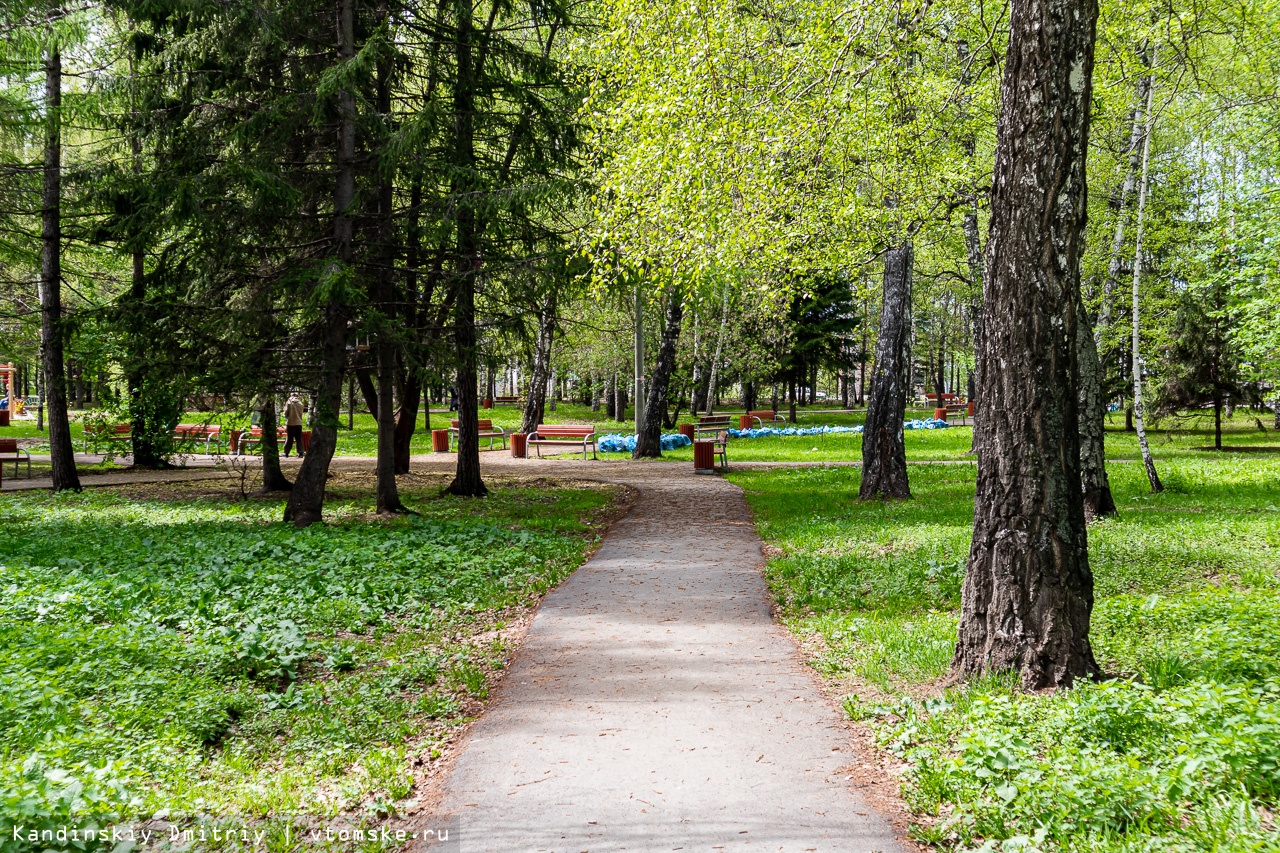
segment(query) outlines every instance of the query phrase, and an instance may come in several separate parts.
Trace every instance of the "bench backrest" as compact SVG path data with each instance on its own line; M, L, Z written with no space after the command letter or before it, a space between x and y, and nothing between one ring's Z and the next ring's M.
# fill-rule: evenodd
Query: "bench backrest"
M581 439L593 435L595 431L594 425L553 425L539 424L536 433L539 438L574 438Z
M0 453L7 454L16 454L18 451L17 439L0 439Z
M262 434L262 428L259 426L254 426L247 432L247 437L254 438L260 438ZM277 427L277 437L284 437L288 434L284 427Z
M479 431L484 432L493 430L492 419L479 419L477 422ZM452 428L456 429L460 428L460 424L459 420L451 420L450 423Z
M131 424L125 423L110 425L102 425L87 423L84 428L89 435L95 435L102 436L115 434L116 435L122 435L131 433Z
M216 436L220 434L220 426L215 425L178 424L173 431L175 435L208 437L211 436Z
M748 416L752 418L758 418L762 420L773 420L777 419L777 414L775 410L757 410L748 412Z
M719 424L728 424L730 421L730 415L713 415L700 417L698 421L700 425L708 425L713 426Z

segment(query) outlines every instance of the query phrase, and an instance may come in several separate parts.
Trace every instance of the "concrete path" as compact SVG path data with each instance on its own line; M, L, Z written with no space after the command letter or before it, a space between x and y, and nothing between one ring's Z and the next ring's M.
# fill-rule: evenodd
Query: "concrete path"
M740 489L718 477L697 477L685 465L635 464L583 466L563 461L551 464L566 474L624 483L640 490L639 504L611 531L597 555L545 599L489 711L476 723L447 783L442 813L458 817L462 851L656 851L661 850L902 851L889 824L851 791L840 770L853 760L837 711L820 692L787 633L772 621L762 575L761 547Z

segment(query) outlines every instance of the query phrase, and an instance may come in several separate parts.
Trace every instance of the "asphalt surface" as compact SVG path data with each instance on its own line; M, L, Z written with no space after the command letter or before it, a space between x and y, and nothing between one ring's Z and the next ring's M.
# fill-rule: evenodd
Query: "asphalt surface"
M788 634L771 619L763 578L761 547L740 489L718 477L696 476L684 465L598 465L591 476L637 487L640 501L611 531L596 556L545 599L492 705L474 727L447 783L442 815L456 817L461 851L657 851L662 850L903 851L889 823L851 791L841 770L853 760L838 712L821 693Z

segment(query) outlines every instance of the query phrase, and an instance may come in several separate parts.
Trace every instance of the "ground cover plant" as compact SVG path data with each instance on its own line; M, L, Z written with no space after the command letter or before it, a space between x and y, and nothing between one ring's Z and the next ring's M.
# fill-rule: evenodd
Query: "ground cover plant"
M56 495L24 493L0 501L5 541L0 570L0 851L42 848L14 838L13 829L95 825L153 815L274 818L266 849L290 849L282 834L286 816L392 816L412 809L416 789L452 731L476 713L513 648L516 627L537 599L580 564L598 537L615 493L607 487L495 481L489 500L433 499L444 481L409 477L403 489L421 515L390 520L366 517L372 483L367 475L345 475L332 482L333 524L300 531L279 522L278 500L232 500L228 486L206 482Z
M911 468L914 501L858 504L858 471L852 467L739 472L730 476L744 488L769 552L767 576L785 619L852 718L869 722L880 745L905 761L903 794L918 817L917 837L942 849L1046 851L1280 850L1274 814L1280 794L1280 459L1267 453L1206 454L1188 447L1164 464L1167 492L1151 495L1140 464L1112 464L1110 473L1121 515L1090 528L1090 550L1097 595L1091 638L1100 663L1115 678L1055 694L1025 695L999 678L959 687L942 686L955 644L960 588L972 525L975 467L967 464Z

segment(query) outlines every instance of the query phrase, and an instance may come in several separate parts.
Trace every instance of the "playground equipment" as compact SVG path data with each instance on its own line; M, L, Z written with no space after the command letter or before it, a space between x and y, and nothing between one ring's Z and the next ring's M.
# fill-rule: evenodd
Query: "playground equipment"
M21 413L23 409L21 402L15 397L16 379L17 369L11 364L0 364L0 380L3 384L3 392L0 396L7 403L0 412L0 426L7 426L11 415Z

